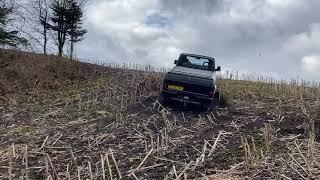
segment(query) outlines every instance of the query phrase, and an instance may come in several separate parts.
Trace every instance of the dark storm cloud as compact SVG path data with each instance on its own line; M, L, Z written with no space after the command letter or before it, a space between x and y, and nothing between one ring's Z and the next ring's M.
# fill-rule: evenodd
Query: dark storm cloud
M267 1L259 1L247 1L247 4L243 3L233 3L230 1L188 1L186 4L180 1L180 5L175 1L167 4L167 7L173 7L196 11L199 17L184 17L178 24L181 22L181 26L194 26L196 30L192 34L197 39L189 44L185 44L185 48L197 52L201 52L219 57L223 59L223 63L230 64L236 63L242 61L251 63L244 63L239 66L250 70L267 71L295 71L300 68L302 59L306 52L303 52L295 56L282 51L285 42L293 36L300 33L309 33L311 24L319 22L320 16L317 10L320 5L319 1L308 1L308 3L301 3L284 5L278 4L273 4ZM172 13L179 17L180 11L173 9ZM288 69L284 70L282 65L286 65ZM204 9L207 11L200 11Z

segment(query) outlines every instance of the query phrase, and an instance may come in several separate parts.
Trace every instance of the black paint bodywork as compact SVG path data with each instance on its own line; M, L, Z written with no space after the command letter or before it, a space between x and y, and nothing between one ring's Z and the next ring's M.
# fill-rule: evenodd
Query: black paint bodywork
M161 95L162 100L166 101L169 100L176 100L191 103L196 103L200 104L205 107L210 107L214 103L215 97L217 93L215 78L214 73L221 70L221 67L219 66L215 69L215 59L211 57L193 54L182 53L179 57L179 60L175 60L175 64L178 66L183 67L185 66L181 66L181 62L186 62L183 61L185 56L208 59L212 66L208 66L208 69L204 69L202 70L212 72L212 76L208 75L198 74L194 74L187 72L182 71L182 72L172 70L166 74L163 83L163 89ZM182 86L185 89L181 90L173 90L168 88L168 85ZM196 66L195 69L199 70Z
M162 94L163 98L177 100L194 103L204 103L209 104L213 102L214 98L214 94L216 90L215 83L213 79L183 74L178 74L170 72L165 76L163 86L163 89ZM170 90L168 89L168 85L175 85L184 87L184 91ZM187 95L188 99L185 98Z

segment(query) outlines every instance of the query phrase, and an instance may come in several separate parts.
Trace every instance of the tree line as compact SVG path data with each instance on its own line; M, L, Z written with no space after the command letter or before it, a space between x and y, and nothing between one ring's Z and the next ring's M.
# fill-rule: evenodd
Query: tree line
M87 32L87 30L83 28L83 17L85 2L85 0L30 0L27 7L24 11L24 18L29 20L28 22L34 26L29 28L34 28L35 31L32 32L32 36L36 38L41 46L45 55L48 53L48 47L49 41L57 47L58 53L59 56L63 56L66 43L70 42L70 59L73 58L75 44L83 40L84 36ZM21 45L27 45L28 43L27 38L21 37L19 31L24 31L10 28L8 24L13 21L12 16L16 11L16 7L19 6L12 1L0 0L0 45L4 45L14 47Z

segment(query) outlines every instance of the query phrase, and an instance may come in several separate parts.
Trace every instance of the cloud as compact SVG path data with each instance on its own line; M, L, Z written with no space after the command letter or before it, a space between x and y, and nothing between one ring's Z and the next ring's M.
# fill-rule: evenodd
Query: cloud
M308 55L310 56L306 56L302 58L302 61L303 67L307 72L312 73L319 73L320 71L320 55Z
M166 17L162 15L156 13L149 15L146 19L145 24L148 26L154 26L160 28L162 28L170 25L171 24L170 20Z
M160 13L158 9L159 3L157 0L112 0L108 1L99 1L95 3L92 3L87 12L87 16L91 31L96 33L91 33L90 38L82 43L84 50L91 39L98 37L94 43L97 48L87 49L89 52L85 54L95 54L99 56L106 56L108 59L113 58L117 59L115 52L120 52L118 57L127 57L128 61L133 61L137 63L148 64L154 64L162 66L168 65L168 61L163 61L167 59L171 59L179 53L179 51L175 45L176 39L169 34L168 27L170 24L169 18L164 14ZM104 49L104 51L97 51L97 49Z
M306 32L302 32L298 34L295 34L290 37L289 37L287 41L283 43L283 54L285 54L285 57L289 59L288 64L291 62L291 66L294 65L299 66L302 72L301 71L302 76L305 73L307 77L312 75L316 76L320 75L317 63L319 58L318 54L320 54L320 24L318 23L314 23L309 25L308 29Z
M319 23L320 15L317 11L320 7L320 1L316 0L301 1L287 0L280 1L274 0L191 0L110 0L106 1L96 0L87 8L86 17L86 26L89 30L86 40L81 43L78 50L79 54L88 57L92 56L103 59L125 59L139 63L163 66L171 66L173 60L177 58L180 52L186 52L203 54L215 57L220 65L239 70L266 73L273 72L278 75L286 72L294 76L298 74L309 78L311 72L307 72L302 60L304 57L308 57L312 54L320 54L320 28Z

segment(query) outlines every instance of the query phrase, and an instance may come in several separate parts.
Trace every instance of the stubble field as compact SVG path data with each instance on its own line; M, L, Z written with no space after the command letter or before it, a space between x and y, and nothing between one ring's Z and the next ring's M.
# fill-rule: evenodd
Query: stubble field
M58 58L11 51L3 51L0 60L0 179L7 179L131 179L300 179L320 179L320 131L320 113L319 88L286 84L220 79L221 103L209 111L204 111L195 106L183 106L178 103L172 103L166 106L161 105L158 101L162 81L163 73L150 71L150 67L138 70L129 70L122 65L109 67L73 62Z

